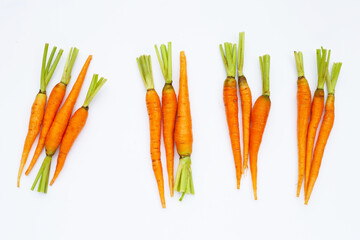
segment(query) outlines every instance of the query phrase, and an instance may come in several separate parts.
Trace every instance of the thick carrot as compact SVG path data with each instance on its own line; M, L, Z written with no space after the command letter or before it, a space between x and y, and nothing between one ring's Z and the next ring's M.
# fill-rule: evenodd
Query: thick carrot
M305 173L306 144L308 127L310 115L311 105L311 92L307 81L304 75L303 58L302 52L298 52L294 52L297 70L298 74L297 85L297 129L298 151L298 174L297 195L298 198L299 196Z
M51 186L57 178L63 167L67 156L74 142L78 136L85 125L87 120L88 115L89 105L92 100L97 93L107 80L103 78L98 79L98 75L94 74L83 106L78 109L73 115L70 120L65 132L60 146L58 158L56 167L54 175L50 183Z
M47 97L46 92L46 88L56 68L62 54L64 50L60 49L53 63L52 62L55 53L57 48L54 47L46 64L47 53L49 44L48 46L47 42L45 45L43 57L42 61L41 78L40 90L36 97L34 102L32 106L29 124L28 131L25 141L22 154L17 180L17 187L20 187L20 179L28 157L29 153L34 142L40 130L41 125L43 121L44 114L46 103Z
M319 123L320 123L321 117L323 113L324 107L324 85L326 80L325 75L324 69L326 68L326 62L327 49L317 49L316 53L317 57L318 82L317 88L314 95L312 102L310 120L308 128L306 148L305 171L305 196L307 192L312 157L315 140L316 135ZM330 55L330 50L329 53Z
M331 77L327 74L328 70L326 70L327 75L326 80L328 95L325 106L325 111L323 119L321 125L315 148L310 172L308 189L305 200L305 204L308 204L314 186L319 173L320 168L326 144L333 126L335 114L334 111L335 92L335 88L338 78L342 64L341 62L339 63L334 63L332 69L331 73Z
M175 140L177 151L180 157L179 164L175 180L175 190L182 193L180 200L182 200L185 194L195 194L194 189L192 173L191 166L191 158L193 138L192 131L192 126L189 97L187 75L186 59L185 54L182 50L180 53L180 74L179 87L178 104L177 119L175 127Z
M237 185L237 189L241 188L240 187L240 183L242 171L242 162L240 142L239 120L238 117L238 104L237 87L237 83L235 78L236 72L236 44L224 43L225 53L222 45L220 45L220 50L226 71L227 77L224 82L223 89L223 99L225 107L226 116L229 132L234 161L235 165Z
M248 85L247 80L243 73L244 55L245 33L241 32L239 35L238 59L238 82L241 102L242 116L243 140L243 167L242 171L244 172L248 165L249 142L250 138L250 126L252 106L252 98L251 91Z
M52 157L55 153L62 139L69 122L73 109L79 94L87 72L90 63L92 58L91 54L87 59L72 89L60 110L56 115L54 120L50 128L45 140L45 144L46 156L33 184L31 190L34 190L35 187L40 177L41 177L40 183L38 187L38 192L47 193L50 166Z
M72 68L77 56L78 52L78 48L71 48L64 70L63 75L61 80L53 89L50 95L45 112L43 123L41 130L40 135L36 149L33 157L27 170L24 174L28 175L34 166L40 155L43 149L45 143L45 139L57 112L63 100L66 91L66 87L70 80L71 76L71 72Z
M269 82L270 60L270 55L265 55L262 57L260 57L260 64L262 75L263 89L263 93L256 101L253 107L251 120L250 137L250 168L252 180L254 196L255 200L257 200L257 163L258 153L262 139L268 116L270 109L271 103L270 99Z
M163 127L163 137L165 146L167 167L168 179L171 198L174 194L174 132L176 119L177 105L177 100L175 91L172 85L172 61L171 46L171 42L168 43L168 50L164 44L160 45L161 57L158 49L155 44L155 48L161 69L163 75L165 80L165 84L162 91L162 105Z
M162 206L164 209L166 206L164 192L164 186L163 173L162 169L160 148L161 142L161 107L160 100L158 95L154 89L153 77L151 63L151 56L141 55L137 60L138 65L143 82L147 91L146 96L146 102L149 119L150 131L150 150L152 162L152 165L156 181L157 181L158 189Z

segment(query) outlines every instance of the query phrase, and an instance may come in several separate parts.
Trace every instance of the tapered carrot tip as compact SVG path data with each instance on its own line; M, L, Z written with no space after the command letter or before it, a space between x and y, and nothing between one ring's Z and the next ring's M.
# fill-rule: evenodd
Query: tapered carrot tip
M254 199L257 200L257 190L254 190Z
M237 189L240 189L240 182L237 182Z
M173 197L174 195L174 186L173 188L174 184L172 180L170 180L170 196Z

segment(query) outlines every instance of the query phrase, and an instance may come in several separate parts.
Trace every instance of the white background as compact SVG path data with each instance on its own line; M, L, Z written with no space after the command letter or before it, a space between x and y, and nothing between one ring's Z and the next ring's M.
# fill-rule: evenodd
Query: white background
M0 4L0 65L1 79L0 110L0 157L0 239L220 239L360 239L359 220L360 209L359 178L359 103L360 5L359 1L244 1L194 1L184 0L173 3L166 1L44 1L2 0ZM93 53L93 59L75 109L81 106L93 73L107 77L108 81L91 104L88 122L73 147L58 179L45 195L29 190L43 159L43 154L28 178L23 174L20 190L16 186L16 178L32 102L39 88L42 53L44 42L63 48L64 54L48 88L48 93L60 79L70 46L77 46L80 50L69 87L73 84L87 56ZM173 42L173 76L175 89L178 90L179 63L179 50L185 50L187 56L189 85L194 140L192 159L192 167L196 195L186 196L180 204L177 194L170 199L167 184L165 189L167 208L162 210L149 155L149 131L145 100L145 90L138 71L135 58L143 53L152 54L155 87L160 95L164 82L152 45ZM235 172L222 99L222 85L226 76L218 45L226 41L238 42L238 31L246 31L244 71L252 91L254 101L262 93L258 57L266 53L271 55L270 85L272 105L259 155L258 170L258 201L254 201L249 172L242 179L240 190L236 190ZM305 73L313 92L317 82L315 49L323 46L332 49L331 61L342 61L343 65L336 90L336 119L324 156L319 176L308 207L303 205L303 191L300 198L296 198L297 165L296 118L296 72L293 50L302 50L304 55ZM167 182L164 148L162 144L162 154L165 182ZM57 156L55 154L51 168L52 177Z

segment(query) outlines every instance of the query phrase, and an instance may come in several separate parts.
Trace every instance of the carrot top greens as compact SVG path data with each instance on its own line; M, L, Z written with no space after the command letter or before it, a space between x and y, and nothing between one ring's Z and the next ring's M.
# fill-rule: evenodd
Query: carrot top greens
M143 55L138 58L137 57L137 62L142 79L145 86L147 90L149 90L154 89L153 76L152 72L151 57L150 55Z
M303 55L301 51L298 52L294 51L295 58L296 64L298 75L299 79L300 77L304 77L304 73L303 60Z
M226 71L227 75L227 77L232 77L234 78L236 74L236 44L234 44L226 42L225 44L224 42L225 53L223 47L220 43L220 49L222 57Z
M67 59L66 62L63 73L61 80L62 83L66 85L68 84L71 78L71 72L79 50L75 47L76 48L71 48Z
M269 82L270 64L270 56L266 54L267 55L262 56L259 57L261 72L263 87L263 95L271 96L270 95L269 86Z
M317 88L319 89L323 89L325 84L326 78L327 72L328 74L328 69L330 58L330 56L331 50L327 51L327 50L322 48L316 50L317 60L318 81L318 85ZM326 56L327 54L327 58Z
M172 65L171 42L168 42L168 48L163 44L160 46L161 56L160 55L157 45L155 45L155 48L157 56L161 69L162 73L164 77L166 85L167 84L171 84L172 82Z
M331 78L328 72L327 76L326 81L327 86L328 94L334 94L335 92L335 88L338 78L342 64L341 62L338 62L333 64L331 72Z
M88 108L88 107L90 103L94 97L105 83L108 80L101 77L98 81L98 74L94 74L90 85L89 88L88 92L83 105L84 108Z
M46 88L55 70L63 52L63 51L61 48L59 51L53 63L52 61L56 51L57 47L53 47L52 51L49 58L47 62L46 63L48 48L49 44L47 43L46 42L44 49L42 64L41 75L40 93L44 93L46 92Z
M239 38L238 55L238 77L240 77L244 75L243 72L244 56L244 52L245 36L245 32L240 32L239 34Z

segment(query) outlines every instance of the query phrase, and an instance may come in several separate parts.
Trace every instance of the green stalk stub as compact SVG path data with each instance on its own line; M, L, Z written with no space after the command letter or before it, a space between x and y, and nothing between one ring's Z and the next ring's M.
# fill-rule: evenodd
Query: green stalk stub
M31 188L32 192L34 190L40 178L40 182L38 188L38 192L47 193L49 177L50 168L51 164L52 156L46 156L37 175L33 184Z
M152 71L151 60L151 56L149 55L143 55L138 58L137 57L137 62L142 79L146 89L149 90L154 89L153 76Z
M334 63L332 67L331 73L331 77L330 77L328 72L327 76L326 81L327 86L328 94L334 94L335 92L335 88L339 75L342 64L341 62L337 62L339 63Z
M304 73L303 60L303 55L301 51L298 52L294 51L294 53L296 64L298 75L299 78L304 77Z
M181 201L183 198L185 194L193 194L195 193L194 189L192 173L191 168L191 160L190 156L186 156L184 157L180 157L179 164L175 180L174 189L182 194L181 198L179 200Z
M326 81L326 76L328 73L328 67L330 59L330 56L331 50L327 51L325 48L324 50L321 46L321 49L317 49L317 60L318 80L318 84L317 88L319 89L323 89Z
M90 103L94 97L105 83L108 80L101 77L98 81L98 74L94 74L88 91L83 106L84 108L88 108L88 107Z
M66 85L68 84L71 78L71 72L76 59L79 51L75 46L75 48L71 48L67 59L66 62L63 73L61 80L62 83Z
M262 56L259 57L261 72L263 87L263 95L271 96L270 95L269 86L269 82L270 64L270 56L266 54L267 55Z
M234 78L236 74L236 57L237 53L236 48L236 44L232 44L227 42L225 43L224 44L224 48L220 43L220 48L221 54L226 71L227 75L227 77L232 77ZM224 50L225 47L225 52Z
M155 45L155 48L157 56L161 69L162 73L164 77L166 85L167 84L171 84L172 82L172 57L171 42L168 42L168 48L163 44L160 46L161 56L160 55L157 45Z
M240 32L239 34L239 38L238 55L238 77L244 76L243 72L244 58L244 52L245 36L245 32Z

